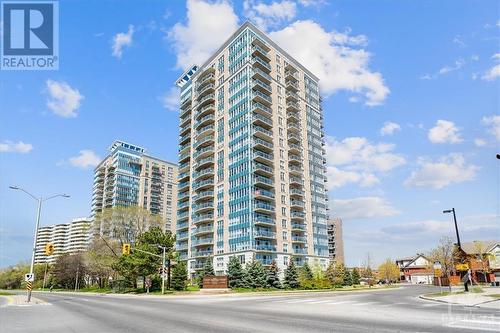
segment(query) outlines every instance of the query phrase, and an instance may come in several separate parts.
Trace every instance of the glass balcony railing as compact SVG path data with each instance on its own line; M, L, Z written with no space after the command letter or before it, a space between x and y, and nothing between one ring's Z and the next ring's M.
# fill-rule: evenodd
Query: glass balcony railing
M269 105L272 103L272 98L269 96L259 91L253 91L253 92L252 96L254 100Z
M258 56L253 56L252 59L252 64L259 67L265 71L269 72L267 73L271 72L271 66L264 60Z
M260 251L268 251L272 252L276 251L276 247L273 245L266 245L259 244L255 245L255 250Z
M269 107L261 103L257 102L253 102L252 106L252 110L256 112L257 112L270 116L272 115L272 109Z
M253 77L257 77L261 79L262 80L267 81L268 83L272 82L272 78L269 74L258 68L254 68L253 71Z

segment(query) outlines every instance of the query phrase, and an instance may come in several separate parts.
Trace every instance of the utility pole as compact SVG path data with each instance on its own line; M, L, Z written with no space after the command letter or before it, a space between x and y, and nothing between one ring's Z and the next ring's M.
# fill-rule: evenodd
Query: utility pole
M164 294L165 286L165 260L166 248L164 247L162 247L163 252L162 261L162 294Z
M76 292L78 287L78 283L79 273L80 264L78 263L76 274L75 281L75 289L74 291Z
M49 200L56 197L62 197L69 198L69 195L65 194L60 194L51 196L47 198L37 197L32 194L24 189L17 186L9 186L9 188L15 190L19 190L25 193L37 201L37 216L36 221L34 238L33 242L32 255L30 269L30 275L34 277L34 265L36 249L37 242L38 232L40 221L42 202ZM30 303L32 291L29 287L27 295L27 302Z

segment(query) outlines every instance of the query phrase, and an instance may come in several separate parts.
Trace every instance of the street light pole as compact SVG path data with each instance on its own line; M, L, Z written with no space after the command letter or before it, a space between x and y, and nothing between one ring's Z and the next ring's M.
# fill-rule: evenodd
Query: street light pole
M162 262L162 294L164 294L165 284L165 262L166 248L164 247L162 247L163 251Z
M43 202L56 197L62 197L69 198L69 195L63 194L54 195L50 197L46 198L40 197L38 198L33 195L27 191L19 187L15 186L8 186L14 190L19 190L25 193L37 201L37 215L35 229L34 238L33 242L32 255L30 269L30 275L33 276L34 270L34 265L36 249L38 233L39 226L41 213L42 202ZM27 300L28 304L31 300L31 296L32 292L29 288L27 296Z
M458 229L456 216L455 209L455 208L450 209L452 210L444 210L443 213L453 213L454 223L456 233L457 241L458 248L461 249L461 243Z

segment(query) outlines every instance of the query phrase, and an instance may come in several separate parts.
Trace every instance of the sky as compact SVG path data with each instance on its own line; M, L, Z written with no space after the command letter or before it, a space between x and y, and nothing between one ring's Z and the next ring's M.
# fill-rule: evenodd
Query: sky
M43 203L41 225L68 223L71 219L89 215L94 166L107 154L107 149L116 138L145 147L151 155L177 162L178 126L178 93L173 83L184 70L194 64L201 64L246 20L252 21L319 78L323 103L326 138L330 215L342 217L346 262L348 266L361 265L368 252L374 263L428 251L444 236L454 237L452 216L443 214L444 209L456 208L462 241L500 239L500 161L494 157L500 150L499 78L500 74L500 5L498 1L396 1L331 0L237 1L151 1L75 0L60 2L59 71L0 71L0 268L30 258L37 203L22 192L10 190L8 185L19 185L39 197L68 192L71 198L56 198Z

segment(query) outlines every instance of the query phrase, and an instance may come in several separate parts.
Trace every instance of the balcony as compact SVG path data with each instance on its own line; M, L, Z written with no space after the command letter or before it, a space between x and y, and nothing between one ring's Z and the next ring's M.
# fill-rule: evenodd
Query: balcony
M294 231L300 231L305 232L306 230L306 225L298 223L292 223L291 226L291 230Z
M181 119L182 118L183 118L187 116L188 116L188 119L189 118L191 117L187 115L190 115L191 114L192 108L190 107L188 108L181 108L181 111L179 115ZM190 105L189 103L188 105Z
M179 172L183 173L184 172L189 172L189 170L190 162L188 161L189 162L179 164Z
M296 93L291 91L287 91L286 94L286 100L289 101L293 101L295 102L299 100L299 95Z
M205 115L209 114L210 113L214 113L215 111L215 104L210 104L201 108L196 112L195 117L196 119L200 119Z
M273 180L269 178L257 175L254 175L253 179L254 181L254 185L259 185L257 186L268 188L272 188L274 185Z
M252 51L252 55L255 55L260 57L268 61L268 62L271 60L268 55L268 50L258 45L254 44L252 44L251 51Z
M299 134L295 133L288 133L287 138L288 136L288 141L292 143L297 143L301 142L301 138Z
M307 243L307 237L303 236L292 236L292 243Z
M196 130L197 129L202 126L205 125L213 123L215 121L215 117L214 114L209 114L196 121L194 126Z
M178 185L178 190L182 192L183 191L187 189L188 187L189 189L189 181L185 181L187 182L180 182Z
M184 210L188 208L189 208L189 202L187 201L183 201L185 202L178 203L177 207L178 209L178 211Z
M299 77L298 73L291 70L286 70L285 73L285 80L296 81L300 80L299 79Z
M272 177L273 175L273 168L261 163L255 162L254 162L253 166L253 170L256 174L260 174L267 177Z
M291 211L291 213L290 214L292 219L304 219L305 217L305 213L301 211Z
M205 96L198 101L198 107L199 111L203 106L205 106L210 103L214 103L215 101L215 95L212 93Z
M214 168L209 168L205 169L200 170L202 171L196 172L194 173L193 178L197 181L202 180L206 178L213 177L214 175Z
M183 193L179 193L177 198L182 201L189 198L189 192L181 192Z
M193 155L194 159L197 160L201 158L207 157L213 155L214 151L215 151L214 146L215 145L211 145L197 150Z
M266 72L265 72L258 68L254 68L253 70L252 77L253 78L259 79L267 83L271 83L272 81L272 77Z
M253 127L254 131L253 132L254 136L258 137L262 139L272 141L273 137L273 132L262 127L255 125Z
M203 85L198 91L197 95L197 99L200 100L201 100L202 97L209 93L213 93L215 89L215 87L214 83L210 83L210 84Z
M191 129L190 123L191 117L187 117L183 119L182 118L180 123L179 125L180 129L180 131L181 135Z
M294 154L290 153L289 154L289 162L293 162L297 163L302 164L302 157L299 155Z
M272 94L272 90L271 85L262 81L258 79L253 79L253 83L252 85L253 89L261 92L267 95L268 95Z
M190 153L188 152L180 154L179 155L179 163L182 163L190 159Z
M266 213L269 214L274 212L275 211L275 207L273 204L269 204L268 202L258 200L254 200L254 202L253 206L254 212Z
M193 189L197 191L199 190L208 188L213 187L214 183L214 180L212 179L207 179L207 180L196 182L193 183Z
M275 239L276 235L276 233L269 230L263 229L258 229L254 231L254 238L259 239Z
M300 166L293 165L289 165L289 173L292 175L298 176L302 176L303 170Z
M276 247L274 245L257 244L255 245L255 249L256 251L267 252L274 252L276 251Z
M274 200L275 196L274 192L262 188L256 187L254 187L253 190L253 194L254 198L264 200L268 200L272 201Z
M303 181L302 177L298 177L292 176L289 178L289 183L292 185L299 185L303 186L304 185L304 181Z
M292 111L300 111L300 105L296 102L291 101L287 101L286 104L286 106L287 110Z
M294 254L305 255L309 254L307 252L307 248L303 248L295 247L297 248L293 248Z
M296 91L300 90L299 89L299 85L297 81L292 80L288 80L285 82L286 88L287 90Z
M212 73L210 74L205 76L200 79L197 83L196 88L197 90L202 89L204 85L208 83L215 82L215 77L214 73Z
M196 202L206 199L213 198L215 194L214 191L204 191L202 192L197 192L199 193L195 196L194 196L193 200Z
M289 149L289 153L300 154L301 154L302 148L299 144L291 143L288 144Z
M272 166L273 164L274 155L272 154L266 153L259 150L254 149L254 152L253 157L255 161L263 163Z
M198 170L202 169L205 167L207 167L214 164L215 162L214 156L213 158L212 156L199 160L195 165L195 169Z
M180 232L182 233L177 233L176 237L177 241L179 241L184 240L189 238L188 232Z
M275 226L275 220L269 216L268 215L260 214L255 214L254 217L254 223L255 225L271 227Z
M214 207L214 203L212 202L204 202L206 203L198 204L193 206L193 209L196 214L200 214L204 212L211 211L213 211Z
M212 245L214 241L215 240L211 237L212 238L200 238L192 240L191 245L196 247L203 246Z
M211 214L205 214L195 215L193 219L193 223L196 224L200 224L210 222L212 222L214 218L214 215L210 213Z
M296 200L290 200L290 206L293 208L303 209L305 208L305 204L304 201Z
M289 132L295 133L299 133L301 130L300 126L297 123L289 122L287 128Z
M185 109L189 107L192 103L192 99L190 95L188 98L185 98L181 100L180 107L181 109ZM184 113L181 113L181 117L183 114Z
M191 140L191 136L189 132L188 134L181 136L180 137L179 143L182 145L183 144L185 144Z
M261 69L263 71L269 74L271 71L271 67L268 62L264 61L266 60L258 56L253 56L251 60L252 66L255 68Z
M204 226L198 227L192 231L192 235L197 236L205 234L209 234L214 232L214 228L213 225L208 225Z
M269 96L259 91L255 91L255 89L252 93L252 100L256 102L258 102L267 106L270 106L272 103L272 98Z
M189 225L187 221L186 222L178 223L177 222L176 229L178 231L184 230L189 228Z
M207 125L201 128L197 131L196 140L198 141L207 135L212 134L213 134L215 130L215 127L212 123L211 125Z
M252 111L256 113L260 114L267 117L272 117L272 109L269 107L257 102L253 102L255 103L252 103Z
M191 257L194 258L201 258L208 257L212 255L213 255L213 250L203 250L199 251L194 251L191 253Z
M208 135L210 136L203 137L202 140L198 140L194 145L195 150L196 149L200 148L204 146L207 146L215 140L215 137L212 135Z
M299 112L295 111L288 111L287 114L287 120L289 121L293 121L297 123L300 123L300 116Z
M264 128L268 129L272 128L272 126L273 124L271 119L265 116L255 113L254 113L252 118L252 122L256 125L258 125Z
M189 212L187 211L183 212L178 212L177 215L177 220L180 221L188 218L189 216Z

